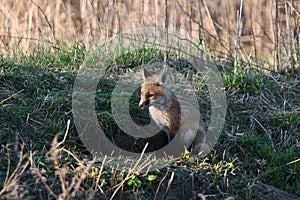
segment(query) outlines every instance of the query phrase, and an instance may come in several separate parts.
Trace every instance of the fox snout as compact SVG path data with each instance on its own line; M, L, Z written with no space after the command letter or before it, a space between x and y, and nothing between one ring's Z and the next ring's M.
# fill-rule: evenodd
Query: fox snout
M144 109L149 107L149 101L145 101L147 102L140 102L139 105L140 108Z

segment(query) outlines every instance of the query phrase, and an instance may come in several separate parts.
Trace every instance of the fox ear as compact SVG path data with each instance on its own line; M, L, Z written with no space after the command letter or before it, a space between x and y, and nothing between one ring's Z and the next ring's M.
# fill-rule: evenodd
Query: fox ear
M161 86L164 85L166 85L167 81L167 75L168 74L164 73L160 75L157 80L157 84Z
M144 68L143 69L143 75L144 81L149 77L153 76L152 75L149 71Z

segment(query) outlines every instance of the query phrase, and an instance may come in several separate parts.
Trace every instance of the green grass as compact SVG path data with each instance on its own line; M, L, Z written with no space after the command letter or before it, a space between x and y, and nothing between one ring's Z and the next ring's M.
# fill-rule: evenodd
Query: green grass
M177 199L183 195L195 198L200 192L208 199L224 199L231 196L237 199L260 199L259 195L254 186L259 181L286 191L295 195L300 196L300 154L300 111L300 90L299 81L291 77L277 74L265 74L250 67L243 68L235 74L232 66L224 65L221 72L225 84L228 106L225 126L218 143L208 158L198 159L187 155L173 162L172 166L144 174L135 169L131 172L121 171L107 167L102 168L101 162L90 166L84 161L93 159L81 142L74 127L72 112L72 90L77 71L88 53L81 46L75 45L72 49L63 48L51 52L41 47L34 49L28 56L18 52L8 58L0 57L0 139L2 147L0 154L0 185L2 198L40 197L52 199L58 196L70 195L75 199L83 199L90 197L101 199L109 198L113 195L129 199L153 199L155 195L160 200L168 190L168 199ZM117 79L115 70L109 70L111 75L101 78L98 87L99 91L96 96L96 107L98 119L109 138L115 142L123 133L115 124L110 108L111 93ZM133 52L126 51L113 61L109 69L119 69L126 70L154 59L159 61L163 59L162 53L155 49L142 48ZM199 106L203 113L205 122L209 123L210 110L209 95L206 87L198 80L194 80L192 84L199 98ZM131 116L141 124L149 122L146 111L142 112L137 106L139 94L134 94L130 100ZM177 64L175 68L186 73L187 63L172 55L172 61ZM58 149L54 147L62 140L68 128L67 137ZM20 152L24 152L24 157L20 161ZM167 186L168 181L171 186Z

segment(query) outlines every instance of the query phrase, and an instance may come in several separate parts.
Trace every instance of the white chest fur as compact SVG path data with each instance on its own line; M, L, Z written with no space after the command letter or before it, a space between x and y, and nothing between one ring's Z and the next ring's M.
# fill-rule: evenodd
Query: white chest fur
M162 109L160 109L154 106L151 106L149 109L150 114L153 120L161 127L168 127L170 126L170 122L169 118L166 117L163 112Z

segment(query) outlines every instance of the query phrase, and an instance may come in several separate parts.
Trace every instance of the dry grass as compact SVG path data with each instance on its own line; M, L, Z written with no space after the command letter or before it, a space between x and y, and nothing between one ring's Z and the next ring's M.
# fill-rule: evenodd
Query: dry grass
M299 38L300 16L300 5L298 0L261 0L257 1L245 0L224 1L220 0L209 1L203 0L184 1L180 0L168 1L168 28L189 36L195 40L201 40L208 47L220 52L223 57L232 57L258 64L260 60L266 60L273 65L273 70L284 70L293 72L298 67L300 46ZM62 42L70 46L76 41L87 48L92 49L106 39L117 33L135 28L154 26L165 27L165 16L164 1L136 0L106 0L102 1L92 0L65 0L47 1L39 0L17 1L9 1L1 0L0 7L0 19L3 23L0 29L0 46L2 54L9 54L17 48L23 51L29 51L34 45L45 44L58 48Z

